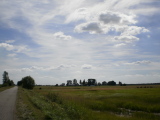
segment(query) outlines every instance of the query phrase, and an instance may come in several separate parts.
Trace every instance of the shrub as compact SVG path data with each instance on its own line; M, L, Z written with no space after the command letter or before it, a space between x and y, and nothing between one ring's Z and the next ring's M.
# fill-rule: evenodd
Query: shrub
M20 81L18 81L17 84L19 86L23 85L22 84L22 80Z
M116 85L116 82L112 80L113 81L109 81L108 84L109 85Z
M35 82L33 78L29 76L25 76L27 77L22 78L21 82L22 80L22 87L28 89L33 89L34 85L35 87Z

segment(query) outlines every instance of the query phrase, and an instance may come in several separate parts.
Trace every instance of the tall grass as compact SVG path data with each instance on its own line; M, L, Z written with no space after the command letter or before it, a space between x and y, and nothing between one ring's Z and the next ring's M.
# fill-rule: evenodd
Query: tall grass
M41 96L38 94L34 93L34 96L32 93L32 96L29 96L30 101L32 102L34 106L41 110L45 116L45 119L61 120L69 120L68 116L67 115L64 110L65 109L60 108L62 107L58 105L59 104L54 103L48 99L43 96Z
M160 113L160 95L158 91L160 91L160 86L159 86L155 88L149 88L137 89L137 87L122 87L116 86L118 87L40 87L43 89L40 89L37 87L32 91L27 92L28 97L31 102L37 109L41 110L44 115L46 120L50 119L53 120L89 120L136 120L148 120L152 118L152 120L159 120L160 116L156 115L156 113Z
M29 97L29 98L32 103L36 108L41 110L45 116L45 119L48 120L48 119L55 120L75 120L75 117L78 120L86 120L88 116L86 116L86 113L89 113L89 110L86 110L85 108L78 105L74 102L69 101L65 100L57 93L52 93L50 92L43 96L32 91L32 93L30 92L27 93Z

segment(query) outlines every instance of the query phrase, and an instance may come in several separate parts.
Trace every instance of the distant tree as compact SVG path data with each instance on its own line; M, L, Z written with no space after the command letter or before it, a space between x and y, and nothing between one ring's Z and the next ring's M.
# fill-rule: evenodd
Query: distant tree
M73 81L73 85L77 85L77 80L75 78Z
M3 84L8 84L9 80L8 72L4 71L3 76Z
M67 80L67 82L66 86L70 86L73 85L72 82L72 80Z
M14 85L14 84L13 80L10 80L9 77L8 72L4 71L3 76L3 85L1 86L10 86Z
M22 87L28 89L33 89L34 85L35 87L35 82L33 78L29 76L25 76L27 77L22 78Z
M92 85L92 82L89 78L88 81L88 86Z
M8 84L10 85L8 86L13 86L14 84L13 80L9 80Z
M119 85L122 86L122 82L119 81Z
M116 85L116 81L115 83L112 79L112 81L110 81L109 80L108 85Z
M85 86L89 85L88 84L87 80L85 83Z
M85 87L86 81L85 83L85 78L82 83Z
M67 82L66 86L70 85L68 84Z
M123 85L124 86L126 86L125 82Z
M98 86L101 86L101 84L102 83L98 82Z
M79 83L80 83L81 86L82 82L81 79Z
M18 81L17 84L19 86L23 85L22 84L22 80L20 81Z
M108 82L104 81L103 80L102 85L107 85L107 83Z
M97 85L97 83L96 79L88 79L88 86Z

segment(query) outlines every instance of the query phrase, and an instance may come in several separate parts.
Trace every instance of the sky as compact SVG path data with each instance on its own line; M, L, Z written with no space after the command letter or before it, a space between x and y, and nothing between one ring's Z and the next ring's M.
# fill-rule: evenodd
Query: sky
M1 0L0 5L0 74L2 75L4 71L8 71L10 79L16 83L24 77L29 76L33 77L37 85L52 85L64 83L68 80L74 80L72 79L82 80L92 78L96 79L98 82L109 81L113 80L118 83L120 81L127 84L140 83L160 83L160 11L160 0L135 0L131 1L127 0L42 0L29 0L25 1L19 0ZM2 80L0 80L0 84L2 84Z

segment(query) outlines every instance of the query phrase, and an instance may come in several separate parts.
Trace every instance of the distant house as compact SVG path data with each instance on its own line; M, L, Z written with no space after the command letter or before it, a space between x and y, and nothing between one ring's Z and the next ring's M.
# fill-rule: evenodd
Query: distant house
M88 79L88 86L93 86L97 85L97 83L96 79Z

